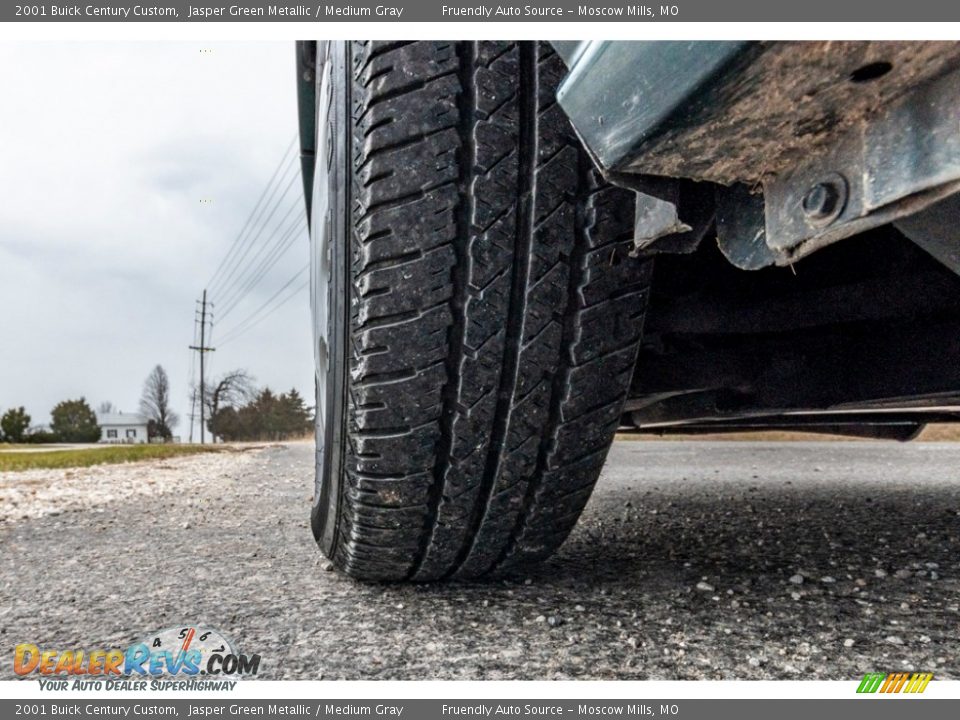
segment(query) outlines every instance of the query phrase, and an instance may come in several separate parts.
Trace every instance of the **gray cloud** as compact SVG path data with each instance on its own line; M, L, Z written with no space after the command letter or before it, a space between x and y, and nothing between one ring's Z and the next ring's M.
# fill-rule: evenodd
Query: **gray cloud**
M0 385L0 408L24 404L36 422L48 422L50 408L61 399L83 395L94 404L108 399L126 411L135 411L143 380L154 364L163 363L172 378L180 414L186 416L194 302L239 230L294 133L296 117L292 43L87 43L6 43L0 47ZM212 373L245 366L260 382L282 390L295 386L308 396L312 391L309 315L305 293L255 328L210 356ZM218 337L258 307L308 259L305 233L270 273L214 333ZM185 420L177 431L187 436Z

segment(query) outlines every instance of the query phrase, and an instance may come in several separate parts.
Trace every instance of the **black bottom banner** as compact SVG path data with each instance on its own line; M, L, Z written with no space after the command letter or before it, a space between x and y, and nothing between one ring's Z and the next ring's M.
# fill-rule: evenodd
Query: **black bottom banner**
M59 718L126 718L159 717L187 719L253 717L283 720L314 718L349 720L388 718L415 720L525 718L682 718L686 720L722 720L726 718L748 719L807 720L838 717L847 719L898 720L908 713L911 720L921 720L960 717L960 700L872 696L846 699L800 700L781 699L613 700L447 700L423 699L368 701L352 700L210 700L203 699L80 700L0 700L0 717Z

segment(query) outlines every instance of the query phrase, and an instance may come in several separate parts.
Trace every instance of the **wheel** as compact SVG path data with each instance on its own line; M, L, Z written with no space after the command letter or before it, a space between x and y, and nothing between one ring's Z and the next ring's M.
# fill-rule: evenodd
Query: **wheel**
M423 581L507 571L545 558L564 541L588 499L618 425L638 350L651 264L630 256L634 207L631 193L603 185L554 98L565 67L548 44L499 42L326 43L319 51L317 177L313 208L313 297L317 354L317 482L311 525L318 543L336 567L361 579Z

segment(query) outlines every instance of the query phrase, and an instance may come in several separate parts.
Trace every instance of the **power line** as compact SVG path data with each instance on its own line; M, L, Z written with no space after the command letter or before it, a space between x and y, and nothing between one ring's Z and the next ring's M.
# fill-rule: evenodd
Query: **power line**
M299 294L304 289L308 287L309 283L309 278L300 285L295 288L294 292L285 298L262 316L241 331L234 334L226 340L220 343L222 347L225 342L231 342L246 333L268 317L275 311L284 305Z
M231 294L224 296L220 303L222 308L221 321L225 318L262 279L294 243L298 237L297 232L305 228L306 220L302 214L284 228L283 224L295 210L303 208L302 201L299 197L295 204L288 210L281 223L267 239L252 259L248 268L238 280ZM279 234L277 240L270 246L269 242Z
M304 266L295 274L286 281L277 291L252 313L224 333L223 340L232 339L238 332L241 328L246 329L245 326L263 310L267 307L285 290L310 268L309 263Z
M287 230L304 218L302 195L298 195L286 209L272 231L263 241L249 260L246 267L240 272L235 281L232 289L228 288L218 294L222 303L228 303L239 287L243 287L244 281L254 274L265 261L264 252L269 257L272 250L287 236L284 231L286 222L292 217L294 221L286 226ZM273 246L269 244L281 233L281 238Z
M290 165L295 169L281 195L274 201L270 210L265 219L260 220L267 208L263 208L255 224L259 223L259 228L255 234L248 234L248 238L242 245L242 249L237 249L238 254L235 262L229 264L229 268L222 277L217 288L210 288L211 295L221 296L228 290L237 270L243 263L247 255L290 191L299 177L299 170L294 164ZM280 183L275 189L282 187Z
M248 330L266 316L258 318L256 317L275 300L282 292L288 288L310 268L309 263L303 267L281 287L266 301L256 310L224 334L220 342L221 345L234 339L244 332ZM280 302L277 306L278 307L290 299L293 295ZM276 309L276 307L270 309L267 314ZM309 278L306 284L304 282L303 288L309 282ZM298 288L294 295L298 292L302 288Z
M220 296L230 287L231 281L236 272L242 265L244 259L283 200L291 185L296 179L298 171L292 158L286 169L271 189L264 203L240 240L229 252L224 265L223 270L213 286L207 288L212 295ZM283 192L278 195L283 187Z
M306 225L305 216L295 217L292 222L288 222L297 208L303 208L302 192L298 192L293 204L281 210L300 174L296 154L289 156L296 143L296 135L285 152L243 226L212 275L200 301L199 344L196 339L196 324L192 349L199 354L200 374L200 410L201 444L205 437L205 354L214 350L210 345L214 328L211 295L219 299L218 323L223 321L263 280L301 235ZM289 290L309 269L308 263L281 286L261 305L225 333L218 333L220 344L231 341L248 331L289 301L309 285L309 278ZM191 437L196 397L194 391L191 408ZM191 385L194 378L196 357L191 364ZM279 210L281 219L273 221Z
M259 270L256 275L252 276L246 284L242 293L235 301L231 303L223 314L221 320L238 307L243 299L266 277L269 272L282 258L293 245L302 235L305 229L305 219L295 226L290 228L283 238L284 242L274 250L269 260Z
M285 151L281 159L263 190L241 229L222 259L205 287L212 288L218 282L220 274L230 259L257 214L260 207L287 161L287 157L297 141L295 136ZM275 186L271 194L275 191Z
M240 241L257 212L257 211L287 160L287 158L296 143L296 134L288 146L277 166L263 190L254 207L243 226L206 285L209 289L213 287L231 254Z

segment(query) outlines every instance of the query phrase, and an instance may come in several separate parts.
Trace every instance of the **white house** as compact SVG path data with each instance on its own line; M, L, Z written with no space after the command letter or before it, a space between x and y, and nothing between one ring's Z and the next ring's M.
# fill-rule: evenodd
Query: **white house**
M101 430L100 443L122 443L135 444L148 442L147 419L139 414L118 412L114 413L97 413L97 420Z

